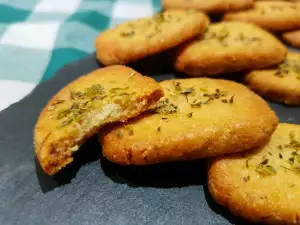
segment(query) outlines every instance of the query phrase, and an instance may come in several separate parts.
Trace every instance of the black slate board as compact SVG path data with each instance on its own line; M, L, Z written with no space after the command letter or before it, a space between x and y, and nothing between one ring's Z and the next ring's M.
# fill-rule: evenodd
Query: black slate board
M68 224L76 225L86 224L155 225L164 224L177 225L202 224L206 225L215 224L247 224L246 222L233 216L226 210L216 204L208 194L206 184L206 171L202 161L182 163L174 163L143 167L125 167L114 165L103 158L101 154L101 147L93 137L75 155L75 161L69 166L54 177L50 177L43 173L34 156L33 143L33 130L37 117L47 101L53 95L62 87L79 76L99 67L94 55L67 66L60 70L55 78L39 85L29 96L0 113L0 225L13 224L27 225ZM140 72L153 77L158 81L175 77L168 69L167 63L162 63L161 59L167 57L162 55L144 60L132 66ZM282 122L300 123L300 108L294 108L272 103L271 106L277 113ZM177 78L183 76L176 73Z

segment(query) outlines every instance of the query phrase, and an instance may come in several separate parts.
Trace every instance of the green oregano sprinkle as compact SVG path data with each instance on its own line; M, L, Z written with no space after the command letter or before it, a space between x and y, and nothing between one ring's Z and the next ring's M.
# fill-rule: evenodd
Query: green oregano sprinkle
M173 114L178 112L178 107L172 103L170 102L168 98L165 99L160 101L159 101L158 105L155 110L156 113L168 115L169 114Z
M257 166L255 171L261 175L266 176L274 175L276 174L276 170L270 165L263 165L261 164Z

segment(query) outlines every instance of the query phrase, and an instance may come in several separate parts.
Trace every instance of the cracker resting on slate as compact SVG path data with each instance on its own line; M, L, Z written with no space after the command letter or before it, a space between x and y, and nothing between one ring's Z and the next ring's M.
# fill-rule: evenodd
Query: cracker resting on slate
M300 54L295 52L289 52L286 57L283 63L282 63L273 69L259 70L255 70L246 75L245 82L251 90L267 98L277 102L284 103L290 105L300 105Z
M240 154L235 154L223 157L218 157L209 163L208 174L208 183L209 191L213 197L217 202L230 210L235 215L243 217L254 222L261 222L265 224L300 224L300 203L299 205L300 194L300 126L292 124L279 124L269 143L262 147L253 150L252 152Z
M209 13L218 13L230 11L235 10L239 10L246 9L253 6L254 0L209 0L211 1L203 0L162 0L162 5L164 9L193 9L206 12Z
M209 21L208 17L202 13L193 11L175 10L169 10L162 13L159 13L151 17L123 23L112 29L107 30L100 34L96 39L96 54L99 61L105 65L120 64L126 64L140 59L153 54L158 53L173 47L203 33Z
M292 2L300 2L300 0L276 0L278 1ZM270 1L274 2L275 0L255 0L258 1Z
M155 104L163 94L161 87L151 78L143 76L132 69L124 66L112 66L96 70L88 74L77 79L61 89L48 103L42 111L38 119L34 132L34 144L37 157L44 171L51 176L73 161L72 155L86 139L95 134L105 124L118 121L123 121L136 116Z
M190 160L243 151L265 144L277 126L278 120L275 114L261 98L242 85L231 81L210 79L211 78L192 78L194 79L172 80L164 81L160 83L164 90L165 96L159 101L157 106L153 112L145 113L125 123L111 127L101 133L99 139L102 144L103 155L111 161L118 164L129 165L129 164L142 165L153 164L162 162Z
M222 23L211 24L208 26L204 35L195 40L190 41L180 46L174 58L174 65L177 70L192 76L210 76L224 73L268 67L282 62L286 54L286 47L275 37L271 34L257 26L252 24L240 22L220 22Z
M273 31L286 31L300 28L300 4L291 2L281 1L269 1L263 2L257 2L254 4L254 8L245 11L233 12L225 14L224 20L229 21L239 21L250 22L258 25L268 30Z

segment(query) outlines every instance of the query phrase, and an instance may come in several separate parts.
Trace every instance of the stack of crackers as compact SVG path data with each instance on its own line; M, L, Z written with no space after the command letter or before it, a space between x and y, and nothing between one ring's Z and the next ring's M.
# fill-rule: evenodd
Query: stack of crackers
M122 165L146 165L176 161L186 161L207 158L209 192L218 203L228 208L234 214L256 222L262 222L270 224L300 224L300 135L300 126L293 124L280 124L276 115L259 95L277 102L290 105L300 105L300 53L288 51L278 37L278 32L282 33L283 38L295 46L299 46L300 12L300 4L296 2L278 1L228 0L162 0L164 11L153 16L123 23L100 34L96 40L96 54L99 61L106 66L81 77L64 87L51 99L42 111L35 127L34 140L36 154L44 171L53 176L73 160L72 154L91 136L97 135L102 147L103 155L112 162ZM159 83L124 65L167 50L174 69L192 78L167 80ZM233 72L242 76L245 85L217 77ZM208 15L221 14L224 21L211 23Z

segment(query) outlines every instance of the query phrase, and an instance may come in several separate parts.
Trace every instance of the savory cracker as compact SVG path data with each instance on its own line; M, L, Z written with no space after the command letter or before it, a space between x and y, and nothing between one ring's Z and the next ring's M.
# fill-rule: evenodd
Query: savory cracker
M217 13L226 12L234 10L239 10L246 9L252 6L254 2L254 0L209 0L211 1L203 0L163 0L162 5L164 9L192 9L202 11L209 13Z
M285 46L271 34L257 26L252 24L240 22L223 22L209 25L204 35L195 40L186 43L180 46L174 60L174 65L177 70L192 76L206 76L251 69L268 67L279 63L283 60L287 50Z
M45 172L52 175L59 171L73 160L72 155L87 138L93 135L105 124L118 121L123 121L136 116L155 104L163 94L161 87L151 78L143 76L132 69L124 66L112 66L96 70L73 81L58 92L48 103L42 111L35 127L34 138L35 152L40 163Z
M228 156L219 157L213 160L209 163L208 174L208 183L209 191L213 197L217 202L230 210L235 215L243 217L254 222L260 222L264 224L300 224L300 206L299 202L300 196L300 126L291 124L279 124L269 143L248 153L239 153Z
M291 105L300 105L300 53L293 52L289 52L286 57L283 63L282 63L275 68L274 69L258 70L253 71L248 74L245 79L245 82L254 92L274 101Z
M123 23L117 26L116 28L107 30L99 35L96 40L96 51L97 57L101 63L105 65L120 64L126 64L156 53L164 51L203 33L209 21L208 17L204 14L199 12L179 10L170 10L157 14L149 18L145 18Z
M295 47L300 47L300 30L296 30L298 31L292 31L284 33L283 36L282 36L285 41L291 45Z
M296 2L296 3L300 2L300 0L277 0L275 1L279 1L292 2ZM270 1L274 2L274 0L255 0L258 1Z
M250 22L260 26L268 30L273 31L286 31L300 28L300 4L291 2L283 1L263 1L261 2L256 2L253 8L245 11L242 11L229 13L224 16L224 20L229 21L237 21Z
M210 79L208 78L192 78L194 79L172 80L164 81L160 83L164 90L165 95L158 103L157 107L151 112L146 113L125 123L114 126L101 134L100 141L102 143L103 155L111 161L118 164L129 165L129 164L142 165L153 164L163 162L190 160L243 151L262 145L267 141L277 126L278 120L275 114L269 107L266 102L242 85L231 81Z

